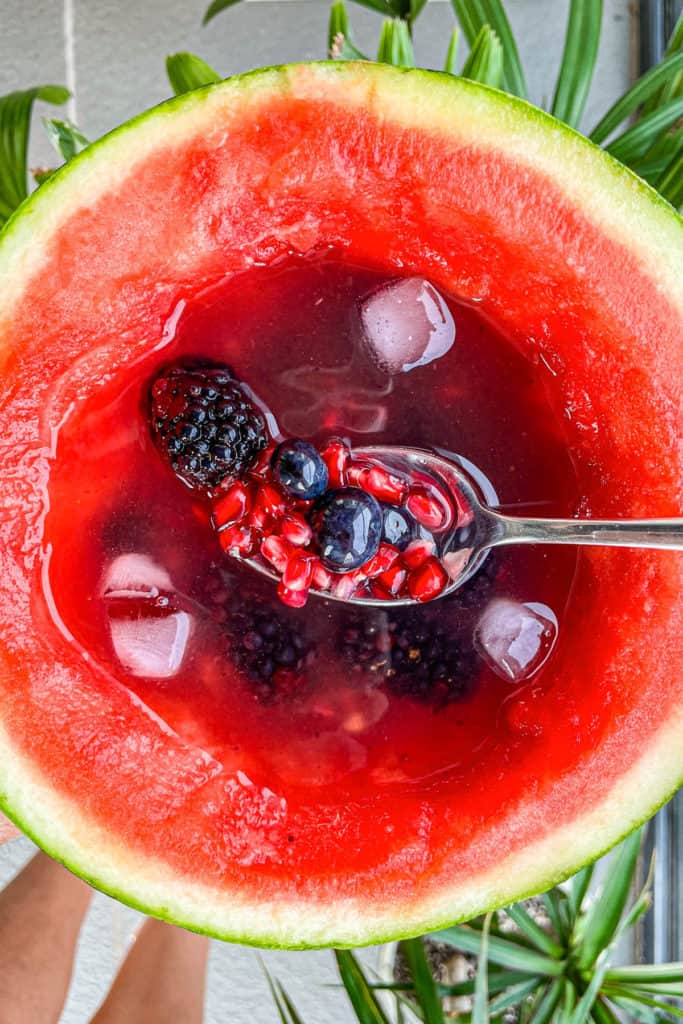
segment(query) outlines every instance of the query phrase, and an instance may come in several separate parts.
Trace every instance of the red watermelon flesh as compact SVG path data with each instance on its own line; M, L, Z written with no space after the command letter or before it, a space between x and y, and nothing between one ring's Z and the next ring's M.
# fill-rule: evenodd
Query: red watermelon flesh
M108 889L159 914L226 936L289 945L363 941L423 929L542 887L604 848L650 812L680 780L681 709L675 678L681 652L680 559L669 553L528 550L494 558L472 589L425 612L428 628L457 631L496 595L546 603L560 619L558 644L542 672L515 689L471 656L462 663L466 684L453 700L422 700L390 677L378 684L350 658L360 626L335 608L282 612L267 587L224 563L200 500L178 485L149 443L145 390L157 368L188 354L222 359L267 402L288 434L442 446L468 456L491 477L504 503L541 502L547 515L675 515L682 476L679 426L681 319L673 286L681 226L648 192L569 133L513 102L466 85L376 69L310 67L254 76L172 105L126 130L101 145L111 169L104 182L84 158L39 196L8 229L0 254L14 268L3 291L3 475L0 673L0 801L58 856ZM108 563L133 551L161 567L192 625L183 666L162 680L125 671L114 656L101 590ZM387 383L352 345L359 298L386 281L419 274L448 296L459 333L447 357ZM303 637L304 669L275 695L263 693L237 661L241 641L229 621L270 610ZM409 122L421 100L434 112L427 125ZM620 211L641 229L638 245L617 219ZM564 175L572 159L586 180L572 186ZM393 629L422 629L410 618Z

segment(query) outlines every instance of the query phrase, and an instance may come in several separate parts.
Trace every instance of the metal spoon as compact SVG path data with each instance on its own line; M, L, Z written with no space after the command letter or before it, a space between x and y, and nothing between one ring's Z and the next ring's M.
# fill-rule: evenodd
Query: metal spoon
M352 449L354 458L378 464L399 474L431 484L445 497L449 509L442 527L435 536L437 553L448 569L451 580L439 597L452 593L479 571L491 548L514 544L562 544L683 550L683 519L595 520L523 518L504 515L489 506L496 492L478 468L457 456L446 458L431 451L397 446L370 446ZM366 596L343 598L326 591L311 590L310 594L329 600L385 608L388 602ZM252 568L275 581L280 579L267 563L258 557L245 560ZM417 604L411 597L403 597L390 602L392 606Z

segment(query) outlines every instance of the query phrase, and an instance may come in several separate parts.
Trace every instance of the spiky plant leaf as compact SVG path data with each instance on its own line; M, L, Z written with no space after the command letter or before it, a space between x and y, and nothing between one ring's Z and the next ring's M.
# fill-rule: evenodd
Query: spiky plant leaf
M414 58L411 38L406 22L397 18L385 20L382 26L377 56L377 62L391 64L398 67L414 67Z
M503 76L503 52L500 40L493 29L486 25L481 29L472 46L461 72L461 77L498 88L502 86Z
M580 945L577 951L577 961L579 970L586 970L594 965L600 953L613 941L626 906L634 875L638 855L641 845L641 833L639 829L626 839L622 845L607 878L602 892L590 908L581 923L580 938Z
M432 974L432 970L426 958L422 939L412 939L402 942L401 948L405 956L412 978L414 993L422 1011L425 1024L445 1024L441 998Z
M587 100L598 54L602 20L602 0L571 0L564 50L551 110L554 116L574 127L578 126Z
M647 100L654 95L660 87L674 78L683 71L683 51L667 58L641 76L636 82L606 113L590 134L590 139L597 144L604 142L621 123Z
M500 0L451 0L454 9L468 43L472 47L483 27L487 25L495 32L502 46L503 52L503 81L505 89L514 95L526 98L527 89L517 47L503 4Z

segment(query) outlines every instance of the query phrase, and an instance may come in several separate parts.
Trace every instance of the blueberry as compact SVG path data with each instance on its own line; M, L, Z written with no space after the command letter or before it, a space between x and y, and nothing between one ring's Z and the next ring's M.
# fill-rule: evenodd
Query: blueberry
M305 500L317 498L326 490L328 482L328 471L324 461L315 447L310 443L300 440L288 440L279 445L272 456L272 467L277 480L286 491L293 496Z
M382 528L382 512L378 501L370 494L357 488L343 488L329 491L318 500L313 508L310 519L317 538L321 560L327 568L337 572L347 572L359 567L376 554L380 543Z
M383 519L382 540L403 551L415 536L415 521L407 512L395 507L383 506Z

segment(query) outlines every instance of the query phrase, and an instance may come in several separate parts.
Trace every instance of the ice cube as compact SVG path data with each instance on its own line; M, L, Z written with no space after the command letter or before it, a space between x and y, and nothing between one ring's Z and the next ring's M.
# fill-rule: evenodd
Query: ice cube
M174 676L182 666L193 624L193 617L184 610L175 610L170 604L168 614L164 614L155 598L161 593L172 594L173 586L168 572L145 554L129 553L115 559L105 573L102 585L102 594L109 613L110 632L113 649L122 666L135 677L165 679Z
M558 621L553 611L547 605L534 602L523 603L507 598L496 598L487 605L477 624L475 631L475 645L482 658L496 674L511 683L519 683L537 672L546 661L555 645L558 633Z
M414 277L395 281L370 294L363 302L360 310L365 345L374 361L381 369L390 374L406 372L429 363L447 353L454 343L456 331L452 315L445 301L435 288L426 279Z

